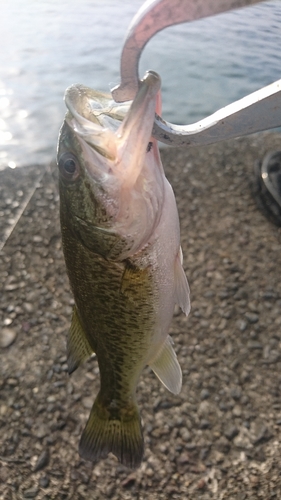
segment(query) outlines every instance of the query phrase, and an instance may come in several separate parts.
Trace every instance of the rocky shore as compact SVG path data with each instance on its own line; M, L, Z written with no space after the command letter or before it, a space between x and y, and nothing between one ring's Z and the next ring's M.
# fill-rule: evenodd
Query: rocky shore
M281 499L281 288L281 230L268 221L258 209L252 193L253 164L268 151L281 148L281 134L266 133L201 148L161 151L164 167L176 194L180 217L184 262L191 289L192 311L187 319L176 309L171 333L183 372L183 388L180 396L174 396L164 389L150 370L145 368L138 387L138 400L142 416L146 446L144 462L138 470L132 471L120 465L112 455L95 465L80 459L78 452L79 438L99 386L97 361L92 359L70 377L67 373L65 341L73 305L62 256L58 212L58 198L55 169L36 166L0 172L0 237L3 247L0 254L1 293L0 298L1 327L0 336L0 500L24 499L151 500L191 499L210 500Z

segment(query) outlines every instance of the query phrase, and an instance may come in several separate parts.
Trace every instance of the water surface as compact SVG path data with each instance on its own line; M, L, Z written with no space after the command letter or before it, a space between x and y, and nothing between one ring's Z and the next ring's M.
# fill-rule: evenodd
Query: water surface
M65 111L63 96L66 87L74 83L81 83L107 92L119 82L119 59L123 41L128 26L143 0L2 0L0 10L0 29L2 41L0 56L0 168L8 165L12 167L49 161L54 158L58 133ZM221 107L281 78L281 0L273 0L251 7L206 19L169 28L160 33L147 45L141 60L140 75L150 68L160 73L162 79L163 99L163 116L169 121L180 124L194 122L212 113Z

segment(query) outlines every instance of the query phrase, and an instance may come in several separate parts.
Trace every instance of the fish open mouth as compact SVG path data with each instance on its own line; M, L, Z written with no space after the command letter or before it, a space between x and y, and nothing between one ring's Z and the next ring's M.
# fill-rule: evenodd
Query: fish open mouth
M121 103L116 103L109 94L97 91L85 86L78 84L74 84L67 89L65 93L65 102L68 109L73 116L84 126L90 122L94 124L99 125L103 128L107 128L113 130L113 131L117 129L129 110L131 102Z
M132 186L138 177L147 154L152 149L148 147L151 136L154 121L157 97L161 84L160 78L155 72L149 71L140 83L139 89L134 100L126 103L115 103L112 99L111 95L95 91L82 85L73 85L66 90L65 100L68 111L65 121L75 134L81 146L83 155L89 168L89 174L95 176L97 171L107 172L106 178L110 177L110 172L114 170L114 175L119 177L122 182L128 183ZM109 160L108 164L104 159Z
M114 136L128 112L131 106L131 102L121 104L114 101L110 94L100 92L79 84L74 84L67 89L65 93L65 101L68 111L66 118L67 123L75 133L105 158L114 159L115 155L115 150L111 146L114 142Z

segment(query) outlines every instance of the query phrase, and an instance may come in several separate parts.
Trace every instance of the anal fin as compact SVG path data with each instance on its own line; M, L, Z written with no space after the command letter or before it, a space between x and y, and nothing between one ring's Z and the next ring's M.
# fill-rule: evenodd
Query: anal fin
M164 345L157 358L153 362L149 364L151 368L159 379L168 390L174 394L179 394L181 389L182 383L182 375L181 368L177 359L177 357L171 344L171 338L168 336Z
M94 352L89 343L83 328L75 306L74 306L73 310L72 319L67 341L67 355L68 371L70 375L76 369L82 362L87 360Z

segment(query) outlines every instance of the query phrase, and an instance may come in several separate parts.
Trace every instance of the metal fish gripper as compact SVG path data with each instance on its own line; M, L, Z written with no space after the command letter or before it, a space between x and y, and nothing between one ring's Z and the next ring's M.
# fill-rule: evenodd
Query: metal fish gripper
M281 79L222 108L211 115L195 123L188 125L177 125L167 122L156 113L152 134L159 141L172 146L189 146L209 144L223 140L238 137L281 126ZM147 0L139 10L130 24L121 55L121 84L112 90L112 96L117 103L132 100L135 96L139 87L138 67L141 54L148 41L158 32L171 25L187 22L225 12L229 10L248 6L259 2L262 0Z

